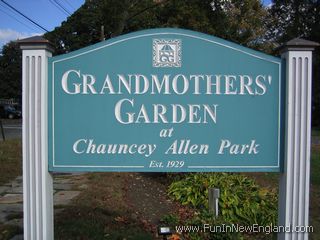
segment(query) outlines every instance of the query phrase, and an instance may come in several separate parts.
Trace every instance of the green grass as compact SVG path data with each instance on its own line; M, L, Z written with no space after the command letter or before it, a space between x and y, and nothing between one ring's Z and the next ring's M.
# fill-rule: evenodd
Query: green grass
M11 140L1 141L0 144L0 164L1 168L0 173L0 185L2 185L9 182L18 176L22 174L22 155L21 140L15 139L16 140Z

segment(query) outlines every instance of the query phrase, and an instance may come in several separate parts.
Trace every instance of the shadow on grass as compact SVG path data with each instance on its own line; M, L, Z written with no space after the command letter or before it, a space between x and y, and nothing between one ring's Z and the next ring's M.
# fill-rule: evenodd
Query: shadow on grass
M131 216L135 216L128 208L124 199L125 193L123 174L115 173L96 173L87 175L88 183L88 189L80 194L71 204L55 215L55 239L64 240L71 239L92 240L105 239L149 240L153 239L152 234L144 229L140 220Z

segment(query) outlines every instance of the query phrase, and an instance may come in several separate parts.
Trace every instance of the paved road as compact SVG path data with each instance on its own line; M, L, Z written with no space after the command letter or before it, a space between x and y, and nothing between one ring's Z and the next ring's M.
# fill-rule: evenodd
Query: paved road
M22 128L21 119L16 119L18 120L3 120L3 127L5 138L6 139L14 139L21 138L22 136ZM0 141L4 140L3 139L1 132L1 128L0 130Z

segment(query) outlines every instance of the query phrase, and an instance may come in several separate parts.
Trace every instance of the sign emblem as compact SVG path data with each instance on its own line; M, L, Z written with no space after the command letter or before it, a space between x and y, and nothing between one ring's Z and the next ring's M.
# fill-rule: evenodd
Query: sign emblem
M153 66L156 67L181 67L181 40L179 39L153 39Z

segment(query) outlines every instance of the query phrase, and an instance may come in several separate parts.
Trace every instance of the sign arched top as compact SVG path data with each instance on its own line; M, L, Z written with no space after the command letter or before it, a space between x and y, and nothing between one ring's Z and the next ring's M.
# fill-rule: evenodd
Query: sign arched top
M66 54L49 58L48 88L49 106L48 110L49 126L49 169L53 171L151 171L156 172L179 171L279 171L281 164L281 117L283 82L281 59L211 36L193 31L177 29L153 29L124 35Z

